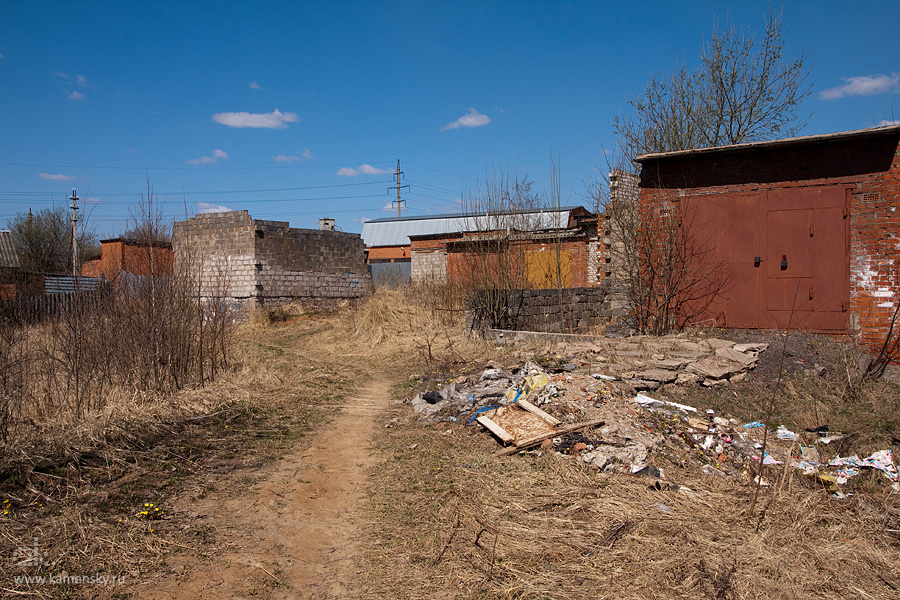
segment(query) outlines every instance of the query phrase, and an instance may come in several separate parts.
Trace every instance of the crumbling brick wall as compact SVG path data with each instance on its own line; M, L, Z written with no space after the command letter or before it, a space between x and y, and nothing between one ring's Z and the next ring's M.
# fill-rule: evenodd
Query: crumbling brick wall
M371 290L371 282L366 268L364 246L359 235L334 231L290 228L287 222L269 221L252 219L247 211L234 211L227 213L203 214L174 224L175 268L192 270L200 275L201 296L208 298L224 298L240 302L278 303L293 300L327 304L337 300L361 298Z

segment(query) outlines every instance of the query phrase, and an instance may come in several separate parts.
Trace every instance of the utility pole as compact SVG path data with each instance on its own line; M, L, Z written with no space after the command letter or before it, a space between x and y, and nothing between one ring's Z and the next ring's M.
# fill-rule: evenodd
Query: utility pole
M77 268L77 208L77 204L78 198L76 194L76 191L73 187L71 199L72 203L71 207L72 211L72 237L71 241L72 245L72 277L78 277Z
M403 173L400 169L400 161L398 158L397 164L397 168L395 174L397 185L390 188L389 187L389 191L396 189L397 193L397 197L396 201L397 209L398 213L397 214L398 218L401 217L401 203L406 201L401 199L400 194L400 190L403 188L409 188L409 185L400 186L400 178Z

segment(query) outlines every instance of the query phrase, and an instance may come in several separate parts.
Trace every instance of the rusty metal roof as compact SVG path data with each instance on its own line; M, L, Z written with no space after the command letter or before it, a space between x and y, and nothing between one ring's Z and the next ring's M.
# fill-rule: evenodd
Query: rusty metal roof
M508 227L518 230L533 231L547 229L562 229L568 226L571 212L585 208L578 206L570 206L557 209L551 209L524 211L508 211L496 213L474 214L459 213L453 214L386 218L367 221L363 226L361 235L366 247L395 246L410 245L410 236L445 234L486 230L493 230Z
M711 147L647 154L639 156L634 159L638 163L650 162L655 160L721 153L746 151L797 144L807 144L821 142L839 141L861 137L872 137L893 134L900 134L900 124L849 131L764 141L722 146Z
M11 231L7 230L0 230L0 268L19 268L20 265L17 253L14 245Z

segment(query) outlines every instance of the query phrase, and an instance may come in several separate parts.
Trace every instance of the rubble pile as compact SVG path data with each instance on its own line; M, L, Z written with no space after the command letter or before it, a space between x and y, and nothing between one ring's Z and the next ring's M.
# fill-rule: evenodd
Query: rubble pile
M865 468L879 469L892 483L896 491L900 491L900 479L889 449L863 459L855 456L824 461L821 456L838 445L841 435L828 435L827 430L795 433L784 427L766 429L761 422L742 423L722 415L639 393L629 393L636 378L646 381L697 377L696 381L722 381L751 369L765 345L736 344L722 340L706 340L707 354L688 358L672 347L666 356L645 361L643 372L621 367L610 374L596 370L597 365L556 362L553 366L532 360L512 367L489 365L478 375L457 377L442 389L418 394L410 401L415 412L424 419L486 429L507 446L494 453L498 456L536 447L569 456L601 471L646 475L665 480L662 465L675 465L708 474L753 481L759 464L792 466L819 480L829 491L841 496L838 487Z
M674 383L680 385L698 383L708 387L740 381L757 365L759 354L769 348L767 343L748 343L742 344L716 338L695 341L679 336L667 336L658 338L630 338L626 340L605 340L594 347L594 352L599 354L595 360L595 367L610 375L617 377L622 383L620 387L637 391L657 389L661 384Z

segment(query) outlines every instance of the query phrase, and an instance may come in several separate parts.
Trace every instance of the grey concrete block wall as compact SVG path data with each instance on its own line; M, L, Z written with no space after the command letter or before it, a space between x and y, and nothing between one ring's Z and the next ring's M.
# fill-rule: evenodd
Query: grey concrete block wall
M444 282L446 279L447 263L447 251L413 251L411 254L411 280L415 282Z
M199 275L201 294L209 298L224 298L241 302L280 303L296 299L304 301L329 303L338 300L359 298L371 292L371 282L365 263L365 247L359 235L333 231L290 228L287 222L254 220L246 210L226 213L205 214L175 223L173 240L177 268L191 271Z
M577 288L494 291L476 291L467 300L466 311L469 328L475 330L487 328L562 333L586 332L610 326L625 317L625 311L609 302L609 291L605 284L599 287ZM491 315L490 306L501 307ZM494 294L490 301L487 294Z

